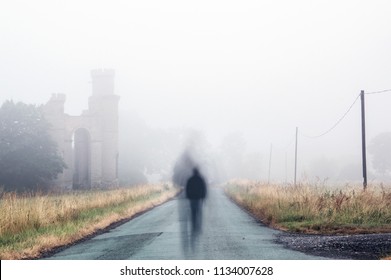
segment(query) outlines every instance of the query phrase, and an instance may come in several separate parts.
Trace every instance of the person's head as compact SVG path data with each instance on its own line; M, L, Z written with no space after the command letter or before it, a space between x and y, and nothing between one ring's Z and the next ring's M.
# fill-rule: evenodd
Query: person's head
M193 175L199 176L199 171L197 167L194 167L193 170Z

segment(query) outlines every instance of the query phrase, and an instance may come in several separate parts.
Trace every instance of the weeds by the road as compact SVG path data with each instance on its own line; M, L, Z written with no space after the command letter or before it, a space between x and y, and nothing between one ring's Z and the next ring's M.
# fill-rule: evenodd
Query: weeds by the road
M391 189L382 185L376 186L371 186L365 191L360 187L353 187L347 186L339 188L334 188L307 184L291 185L285 186L246 182L235 182L228 185L226 189L229 196L237 203L248 210L263 222L273 227L294 232L317 233L366 233L391 232Z
M130 188L124 188L107 190L85 191L56 195L19 195L12 193L4 194L0 200L0 259L10 259L33 258L55 247L71 243L124 218L131 217L169 199L177 194L178 190L172 186L167 184L148 185Z

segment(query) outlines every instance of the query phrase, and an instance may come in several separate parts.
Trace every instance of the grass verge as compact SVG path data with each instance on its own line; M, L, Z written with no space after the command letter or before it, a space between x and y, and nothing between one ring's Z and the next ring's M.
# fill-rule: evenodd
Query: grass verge
M36 258L56 247L70 244L123 219L131 217L166 201L175 196L180 190L168 184L159 185L147 185L138 187L77 192L58 195L19 195L12 193L5 193L0 200L0 259L26 259Z
M226 192L232 200L247 210L264 223L275 228L291 232L326 234L346 234L391 232L391 189L382 185L376 186L369 186L367 190L363 192L362 187L354 187L348 186L337 188L306 184L301 184L294 186L269 185L265 184L248 182L234 182L227 185Z

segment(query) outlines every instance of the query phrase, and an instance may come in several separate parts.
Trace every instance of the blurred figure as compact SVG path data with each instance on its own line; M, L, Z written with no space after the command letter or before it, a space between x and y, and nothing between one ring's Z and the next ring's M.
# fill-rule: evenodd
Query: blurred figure
M206 183L204 179L199 172L198 168L193 168L193 175L187 180L186 187L185 192L186 190L186 197L189 201L190 205L190 210L191 232L191 246L194 251L194 246L197 238L202 229L202 207L203 201L206 197L207 189Z
M192 171L195 165L194 161L188 151L186 151L186 152L182 154L180 158L177 161L174 166L173 175L172 179L174 184L181 187L186 187L186 185L188 178L192 175Z
M184 252L186 258L193 258L195 251L195 244L202 227L202 212L203 202L207 194L207 186L206 181L197 167L198 165L190 149L188 149L180 156L174 166L172 179L175 184L184 190L178 198L178 213L183 252ZM188 249L192 249L192 254Z

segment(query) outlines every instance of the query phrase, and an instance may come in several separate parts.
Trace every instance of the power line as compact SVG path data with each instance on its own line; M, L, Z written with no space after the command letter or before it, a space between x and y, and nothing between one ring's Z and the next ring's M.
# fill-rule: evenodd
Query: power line
M367 184L367 178L366 155L366 150L365 127L365 94L379 94L384 93L391 92L391 89L386 89L384 90L369 92L364 93L363 89L360 94L355 98L353 102L347 110L337 122L330 128L323 133L319 135L315 136L310 136L303 134L302 135L308 138L317 138L325 135L332 131L347 115L353 107L359 98L361 96L361 109L362 131L362 153L363 161L362 159L363 167L363 181L364 191L366 190ZM296 138L295 161L295 176L294 180L296 185L297 158L297 139L298 129L296 126Z
M348 109L347 110L337 122L331 127L327 130L321 134L314 136L309 136L304 134L300 132L304 137L311 138L318 138L323 136L329 133L330 132L339 125L340 122L345 118L357 101L359 99L360 95L359 93L355 99Z
M355 99L354 101L348 109L344 114L331 128L327 130L323 133L319 135L313 136L309 136L304 134L300 132L304 137L311 138L318 138L323 136L329 133L330 132L339 125L339 124L346 116L350 111L354 105L357 101L360 96L360 93ZM379 94L384 93L391 92L391 89L387 89L383 90L370 92L365 92L365 94L373 95L374 94Z
M383 90L371 92L365 92L365 94L378 94L382 93L391 92L391 89L385 89L387 90Z

